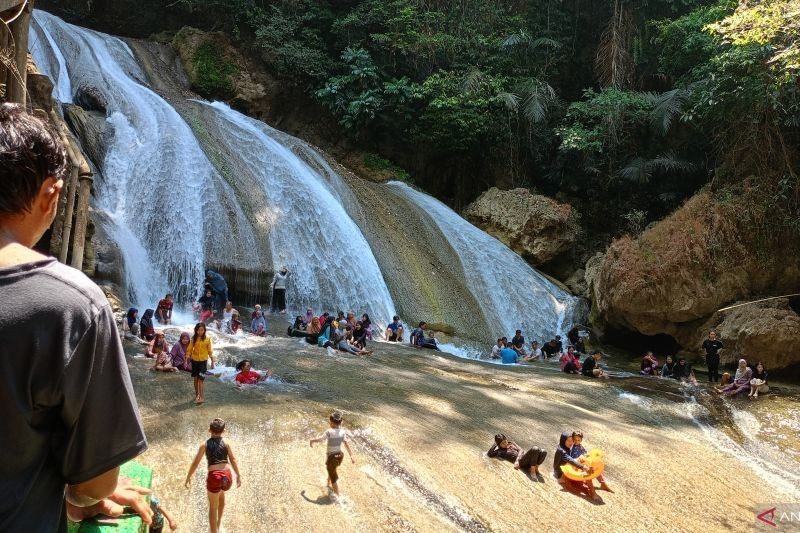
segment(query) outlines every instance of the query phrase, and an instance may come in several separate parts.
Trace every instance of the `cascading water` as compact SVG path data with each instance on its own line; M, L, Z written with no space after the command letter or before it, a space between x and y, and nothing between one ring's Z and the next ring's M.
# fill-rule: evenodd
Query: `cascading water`
M503 244L468 222L441 202L400 182L389 182L388 186L415 205L436 225L459 256L466 285L477 301L490 327L499 334L508 334L517 329L539 338L562 332L571 326L578 299L554 285Z
M223 134L220 140L245 163L243 167L262 185L272 217L269 239L275 271L285 264L293 272L293 279L287 302L290 309L301 310L308 306L319 309L321 305L336 310L364 310L383 322L394 314L394 304L375 257L360 230L343 208L340 200L323 178L274 137L275 130L263 123L245 116L220 103L208 104L214 112L217 127Z
M106 101L107 125L114 131L103 162L98 162L103 178L95 181L96 196L95 207L106 213L111 221L110 234L119 244L124 257L130 300L142 304L152 303L170 289L180 301L193 298L203 278L203 266L206 259L206 235L215 234L236 237L227 241L254 249L254 238L246 223L238 224L235 232L229 219L230 214L212 194L216 172L201 149L191 130L177 112L159 96L142 84L146 78L126 44L119 39L71 25L45 12L35 11L31 47L38 65L56 81L56 96L63 101L73 101L75 91L89 88L99 92ZM231 218L244 222L244 216L239 209Z
M459 324L470 319L463 304L474 299L482 320L467 337L484 337L487 332L507 334L518 328L538 337L563 331L570 325L577 300L552 284L497 240L480 231L438 201L403 184L375 185L377 193L403 199L410 210L398 216L414 215L445 242L436 246L449 251L427 256L414 273L399 270L389 254L374 252L385 228L378 219L370 219L352 183L346 183L315 150L306 143L219 104L192 103L177 110L147 86L148 76L122 40L67 24L50 14L35 12L31 48L38 65L55 81L57 99L68 103L87 88L100 94L105 102L108 144L96 184L95 208L108 214L109 232L123 252L131 300L138 303L152 302L170 288L183 301L193 296L203 277L203 264L214 264L234 271L265 272L285 264L293 271L288 297L290 309L312 308L365 310L382 322L395 314L395 305L383 274L389 268L395 277L405 277L412 292L419 276L439 272L451 282L453 301L444 301L428 286L412 312L427 317L427 310L443 310ZM449 277L444 275L455 267L463 271ZM411 293L401 289L395 296L408 297ZM395 233L407 222L398 218Z

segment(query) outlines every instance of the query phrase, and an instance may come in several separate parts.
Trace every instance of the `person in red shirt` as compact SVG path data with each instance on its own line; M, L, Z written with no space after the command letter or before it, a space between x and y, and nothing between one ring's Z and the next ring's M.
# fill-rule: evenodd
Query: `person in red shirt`
M236 365L236 370L239 371L236 376L235 379L238 384L253 385L266 380L272 375L272 371L268 370L265 375L252 370L251 361L249 360L243 360Z
M161 324L170 325L171 321L173 306L173 294L166 294L165 298L160 300L157 307L156 312L156 317L157 321Z

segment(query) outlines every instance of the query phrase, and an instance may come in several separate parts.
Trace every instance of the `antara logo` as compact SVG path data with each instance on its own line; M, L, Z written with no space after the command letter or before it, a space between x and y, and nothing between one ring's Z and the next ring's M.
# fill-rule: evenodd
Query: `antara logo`
M774 518L776 509L776 507L772 507L772 508L765 511L757 515L757 519L771 526L776 527L777 524L774 522Z
M756 514L756 525L766 529L768 525L770 528L777 528L781 530L790 525L795 526L800 524L800 504L774 504L771 507Z

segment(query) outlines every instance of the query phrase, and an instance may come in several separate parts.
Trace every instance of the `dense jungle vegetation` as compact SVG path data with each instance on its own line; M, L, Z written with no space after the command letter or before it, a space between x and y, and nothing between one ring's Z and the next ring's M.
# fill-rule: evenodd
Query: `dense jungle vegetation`
M764 193L757 197L781 207L776 218L796 231L798 202L797 156L800 126L800 2L796 0L755 1L701 0L169 0L74 1L52 3L53 10L79 23L86 16L98 29L137 36L177 29L186 24L227 33L235 44L338 121L341 136L370 155L373 164L401 167L411 180L458 208L491 185L527 187L570 201L591 220L614 231L637 231L676 208L697 189L710 182L721 190L755 189Z

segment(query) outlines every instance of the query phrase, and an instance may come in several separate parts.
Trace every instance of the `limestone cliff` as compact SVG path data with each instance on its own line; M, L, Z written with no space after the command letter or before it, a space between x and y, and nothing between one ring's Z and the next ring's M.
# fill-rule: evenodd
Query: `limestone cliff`
M698 350L709 327L719 327L727 349L723 354L723 362L742 357L766 361L768 367L784 367L800 361L800 351L793 342L779 342L785 332L796 332L799 318L786 302L781 306L746 305L724 313L716 313L720 308L737 301L753 300L761 296L796 293L800 287L800 261L794 251L797 243L778 237L775 228L766 224L772 215L772 208L754 200L746 190L740 194L720 194L705 188L669 217L647 230L637 238L627 236L613 242L602 259L593 258L592 265L587 266L587 280L593 301L593 318L612 327L632 330L646 335L667 334L676 338L687 350Z

